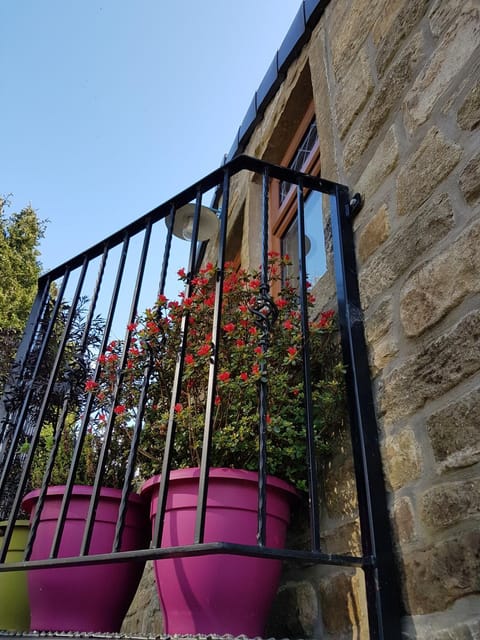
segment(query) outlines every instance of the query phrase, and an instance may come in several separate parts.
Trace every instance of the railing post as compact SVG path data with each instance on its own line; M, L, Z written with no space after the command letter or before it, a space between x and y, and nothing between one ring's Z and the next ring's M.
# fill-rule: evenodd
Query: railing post
M355 201L351 205L347 188L337 184L334 194L330 197L335 278L337 290L338 312L344 361L346 367L347 389L358 500L363 556L372 558L372 564L364 565L370 635L371 640L400 640L400 600L387 501L381 458L377 426L359 293L352 223L352 212Z

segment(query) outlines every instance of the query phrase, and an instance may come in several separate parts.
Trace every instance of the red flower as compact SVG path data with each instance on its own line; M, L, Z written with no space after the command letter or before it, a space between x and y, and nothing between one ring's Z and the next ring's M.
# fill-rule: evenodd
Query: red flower
M184 268L182 266L182 268L178 270L177 275L178 273L179 278L183 278L182 279L186 277L186 273Z
M218 379L223 382L226 382L230 379L230 375L232 375L228 372L223 372L218 375Z
M261 281L258 279L252 278L249 283L249 287L253 289L259 288L261 284Z
M288 352L290 358L293 359L297 354L297 348L292 346L287 349L287 353Z
M248 379L248 374L246 372L242 372L241 374L240 372L240 379L243 381L247 381Z
M87 380L85 384L85 391L90 392L94 391L98 386L98 383L93 380Z
M329 310L322 313L320 319L317 325L321 328L329 326L332 320L335 313L334 310Z
M208 344L204 344L198 349L197 354L200 356L204 356L210 353L210 345Z
M131 332L131 331L135 331L136 327L137 328L138 325L139 324L134 322L127 325L127 330Z
M174 409L176 413L180 413L183 409L183 405L180 403L176 403Z
M148 331L152 334L156 334L159 333L160 330L157 324L153 321L148 321L147 323L147 327Z
M263 351L262 347L258 346L256 348L255 346L254 352L259 355L263 353Z
M208 274L209 272L213 272L215 269L213 263L209 262L205 265L205 267L200 270L200 273L203 274Z
M257 333L257 328L253 326L251 327L249 327L249 333L252 335L256 335Z
M245 342L243 339L237 339L236 342L236 346L240 348L240 347L244 347L246 343Z
M294 326L291 321L287 319L283 324L283 327L288 330L292 330L294 327Z
M194 363L194 356L191 354L187 354L185 357L185 363L188 365L190 365Z
M279 298L276 300L276 304L279 309L281 309L288 305L288 301L283 298Z
M116 415L120 415L124 413L126 409L125 405L118 405L114 408L114 412Z
M235 324L231 322L227 324L226 323L223 328L226 333L230 333L234 331L235 329Z
M221 399L219 395L216 395L215 400L215 404L216 406L220 405L221 401Z

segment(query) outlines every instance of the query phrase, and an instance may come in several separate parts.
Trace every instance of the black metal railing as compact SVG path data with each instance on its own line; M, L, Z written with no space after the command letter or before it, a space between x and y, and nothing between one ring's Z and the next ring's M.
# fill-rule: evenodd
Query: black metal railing
M371 638L399 638L398 597L387 506L358 289L353 240L352 219L360 204L358 197L351 198L347 187L240 155L156 209L40 278L38 292L0 408L0 520L5 520L3 545L0 549L0 571L142 559L228 553L362 568L365 574ZM303 206L307 189L322 192L329 198L339 322L346 376L363 552L360 556L323 553L320 542L320 516L311 396L305 392L306 456L305 471L309 494L310 549L280 549L267 547L265 510L268 445L266 436L267 376L262 374L259 389L259 432L258 545L203 542L215 395L216 368L221 326L223 269L219 269L212 312L212 355L208 390L205 402L205 422L194 545L162 548L161 543L172 457L175 447L175 404L180 394L186 342L181 341L173 387L171 409L166 434L156 521L150 548L126 552L120 550L127 495L136 479L137 454L142 431L143 415L153 362L146 364L137 413L124 466L122 501L112 553L89 555L90 540L100 488L109 464L109 451L116 438L114 408L122 380L116 381L111 412L105 418L103 442L99 450L92 498L86 521L81 551L78 557L58 557L61 536L94 405L94 395L85 391L86 380L98 378L100 354L104 354L115 336L123 333L120 369L127 367L132 326L140 309L148 307L160 294L168 293L177 270L186 261L188 275L197 273L206 246L198 241L200 213L206 197L211 197L220 208L217 265L224 265L227 252L229 203L232 178L243 172L262 178L262 274L267 274L270 205L268 188L272 179L289 182L297 186L299 274L299 299L304 333L308 333L306 254ZM74 411L78 436L73 445L65 492L49 559L33 560L28 559L38 523L39 508L31 524L32 531L24 562L4 563L8 545L25 493L31 488L31 472L44 424L54 425L40 491L40 504L52 474L64 424L71 419ZM176 211L191 201L195 202L192 235L187 254L173 234ZM269 317L274 311L266 278L260 285L259 313L265 323L263 347L268 348ZM308 347L304 351L305 390L309 389ZM181 335L188 334L188 320L185 316ZM189 296L190 277L184 294Z

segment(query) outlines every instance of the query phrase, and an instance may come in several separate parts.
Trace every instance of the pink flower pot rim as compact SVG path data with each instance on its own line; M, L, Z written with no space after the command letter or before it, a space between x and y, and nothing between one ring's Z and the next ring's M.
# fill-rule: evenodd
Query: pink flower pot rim
M24 496L22 500L22 508L28 512L30 512L35 502L38 498L40 494L41 489L34 489ZM119 501L123 490L109 487L101 487L99 495L103 498ZM72 496L91 496L93 487L89 485L73 485L72 490ZM49 485L47 489L47 496L63 496L67 485ZM131 491L128 495L128 500L138 504L145 504L144 498L140 495Z
M212 467L209 471L209 480L215 479L236 480L240 480L258 485L258 472L248 470L232 468L220 468ZM269 487L276 488L289 494L294 498L298 498L300 495L296 488L286 481L271 475L267 475L267 484ZM200 467L189 468L178 469L170 471L170 481L176 481L187 480L200 477ZM144 481L140 489L140 496L149 497L160 483L161 474L158 474Z

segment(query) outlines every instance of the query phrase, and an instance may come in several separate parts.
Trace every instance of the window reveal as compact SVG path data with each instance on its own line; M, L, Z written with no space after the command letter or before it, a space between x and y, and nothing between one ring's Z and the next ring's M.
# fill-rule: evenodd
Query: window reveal
M293 264L285 270L284 277L293 281L298 278L298 258L297 203L296 186L284 181L273 181L271 188L272 210L271 240L272 248L284 257L288 254ZM305 245L307 278L313 285L326 271L326 260L322 208L322 197L319 192L304 192ZM314 113L313 102L306 111L301 123L293 135L291 143L281 163L292 169L315 175L320 175L320 154L317 128Z

